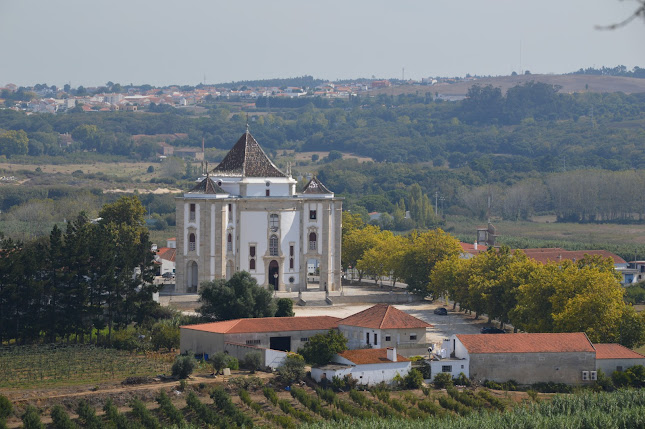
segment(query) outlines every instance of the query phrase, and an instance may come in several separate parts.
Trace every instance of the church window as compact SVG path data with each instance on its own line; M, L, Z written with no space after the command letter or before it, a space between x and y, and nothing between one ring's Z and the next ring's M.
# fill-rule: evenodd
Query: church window
M228 212L231 213L232 211L232 204L228 204Z
M278 231L279 227L279 218L278 214L271 214L270 217L269 222L269 226L271 231L274 232Z
M249 264L249 269L251 270L255 270L256 268L256 266L255 259L250 259Z
M250 245L249 251L250 257L255 257L256 255L256 246L252 245L251 247Z
M229 233L227 239L227 251L231 252L233 250L232 241L232 234Z
M309 234L309 250L316 250L317 248L317 236L315 232L313 232Z
M317 218L317 211L315 210L310 210L310 220L316 220Z
M269 197L270 195L270 190L268 189L266 189L265 194L266 197Z
M189 219L191 221L195 221L196 215L196 205L193 203L190 204Z
M194 233L191 233L189 236L189 251L195 251L196 249L196 238Z
M269 240L269 252L270 256L277 256L279 255L278 250L278 238L276 235L272 235Z

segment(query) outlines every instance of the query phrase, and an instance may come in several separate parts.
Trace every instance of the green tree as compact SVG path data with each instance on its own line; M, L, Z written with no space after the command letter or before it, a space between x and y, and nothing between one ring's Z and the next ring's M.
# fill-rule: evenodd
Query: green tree
M425 296L430 293L430 275L436 263L444 259L459 255L462 251L458 240L440 229L437 229L421 233L416 232L411 235L411 243L406 250L404 257L403 255L405 265L404 280L408 285L408 289L412 292L419 295Z
M27 134L24 130L10 130L0 135L0 154L8 157L9 158L15 155L24 155L28 153L29 147L29 140Z
M29 404L26 408L24 413L22 417L23 428L28 429L43 429L45 427L41 421L40 414L37 408Z
M302 380L305 376L305 362L302 356L295 354L288 354L282 365L277 368L278 378L285 384L289 385Z
M192 355L184 355L182 356L177 356L172 366L171 370L174 377L178 377L180 379L184 379L189 377L197 366L197 362Z
M245 368L249 370L252 375L261 367L262 361L262 357L260 352L248 352L242 360L241 365Z
M273 317L276 312L276 306L270 291L258 285L256 280L247 272L242 271L234 273L230 280L219 279L201 285L199 292L201 306L198 310L203 316L217 320L228 320L240 318Z
M347 350L347 339L343 334L336 330L331 329L325 334L317 334L309 338L309 341L297 351L304 358L307 363L314 365L324 365L330 362L334 355Z
M288 298L280 298L276 301L277 303L277 309L274 317L291 317L295 316L293 309L293 301Z
M216 376L228 365L230 360L230 356L223 352L218 352L208 357Z

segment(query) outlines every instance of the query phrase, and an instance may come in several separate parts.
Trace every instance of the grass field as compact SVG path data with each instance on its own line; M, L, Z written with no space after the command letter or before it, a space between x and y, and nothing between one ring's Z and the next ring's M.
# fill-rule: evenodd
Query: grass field
M629 244L636 245L645 245L645 225L641 224L626 225L610 224L589 224L545 222L545 220L556 220L551 217L539 217L538 222L518 221L492 221L502 242L505 237L520 237L538 240L552 240L557 241L621 245ZM477 227L485 226L487 222L464 218L448 217L446 229L458 236L471 236L473 241L475 240Z

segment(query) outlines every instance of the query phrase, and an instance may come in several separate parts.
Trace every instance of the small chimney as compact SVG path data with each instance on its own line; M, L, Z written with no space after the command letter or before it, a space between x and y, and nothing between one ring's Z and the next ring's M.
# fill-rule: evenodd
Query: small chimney
M387 348L387 359L393 362L397 362L397 357L396 348Z
M476 240L474 243L474 250L478 250L478 243Z

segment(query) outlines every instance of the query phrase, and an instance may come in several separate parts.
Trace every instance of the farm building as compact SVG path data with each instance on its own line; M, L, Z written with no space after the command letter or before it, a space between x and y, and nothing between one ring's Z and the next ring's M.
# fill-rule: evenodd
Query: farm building
M295 352L305 344L311 336L325 333L332 329L338 329L348 340L348 346L350 350L363 348L394 347L402 351L403 356L411 356L417 354L425 354L427 346L426 341L426 328L432 326L389 305L379 304L344 319L328 316L241 319L184 326L180 327L180 348L182 353L205 354L209 355L223 351L240 358L252 350L262 351L267 350L286 352ZM266 361L272 362L273 358Z
M369 347L377 348L388 347L395 347L406 356L410 356L427 353L426 329L433 326L390 305L384 304L378 304L339 321L338 328L348 340L348 349L355 349Z
M306 343L309 337L318 334L323 334L338 327L339 318L328 316L313 316L309 317L295 317L241 319L184 326L180 327L180 348L182 353L188 353L211 355L215 353L224 351L235 357L241 358L250 351L259 351L266 356L268 350L284 352L296 351ZM270 367L275 359L272 358L263 363Z
M479 334L475 335L453 335L445 346L450 359L461 359L468 362L470 378L480 381L489 380L499 382L514 380L520 384L531 384L541 382L552 382L570 384L583 384L595 378L596 362L596 349L584 333L522 333L518 334L494 335Z
M357 380L359 384L370 386L383 382L387 384L391 384L397 375L403 377L407 375L411 368L411 361L408 359L398 354L396 348L380 348L378 349L366 349L348 350L335 356L330 364L319 367L313 367L311 371L312 378L318 382L325 380L331 381L334 377L342 378L348 375Z
M596 350L596 370L602 370L605 375L610 375L615 371L622 371L633 366L640 365L645 366L645 356L631 350L619 344L595 344L594 346Z

